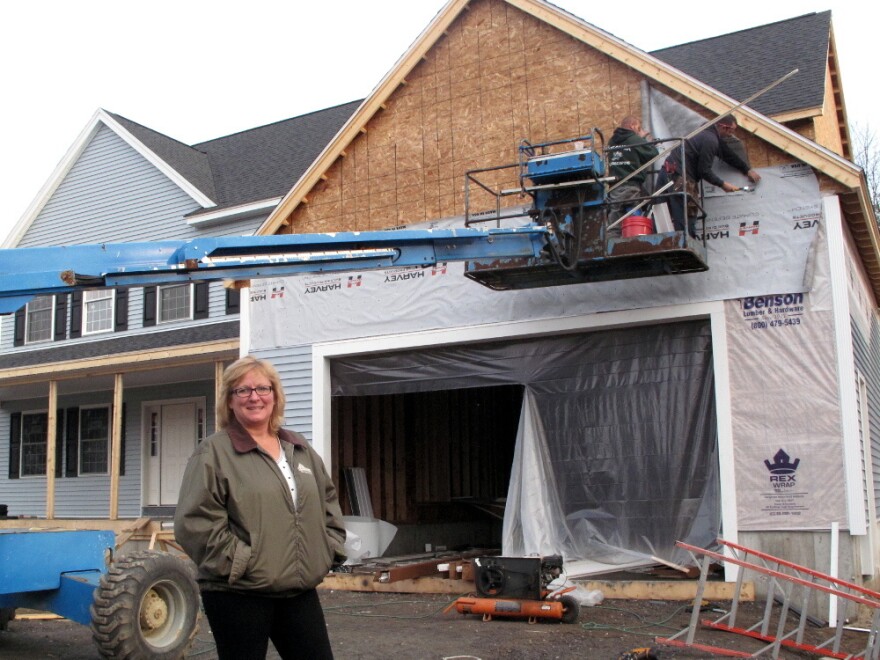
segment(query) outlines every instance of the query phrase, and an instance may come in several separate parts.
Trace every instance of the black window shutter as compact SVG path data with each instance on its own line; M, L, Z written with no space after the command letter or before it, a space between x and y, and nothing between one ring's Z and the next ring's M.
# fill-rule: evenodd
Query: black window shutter
M64 425L64 409L58 409L56 412L56 431L55 454L55 478L61 478L63 474L64 435L65 426Z
M115 312L114 331L124 331L128 329L128 289L117 289L115 292Z
M26 305L15 311L14 320L14 340L13 342L14 346L20 346L25 344L25 327Z
M68 296L65 294L58 294L55 298L54 336L54 341L61 341L66 338L67 310L67 300Z
M240 313L240 305L241 291L237 288L226 288L226 307L225 312L227 315Z
M126 426L126 403L122 403L120 449L119 472L120 476L125 476L125 448Z
M144 287L144 293L143 326L146 327L156 325L157 299L157 287L153 286Z
M18 479L20 475L21 434L22 432L22 415L19 411L10 415L10 440L9 463L9 468L8 479Z
M78 408L74 407L66 409L66 426L65 451L66 465L65 476L70 477L78 477L78 431L79 419Z
M194 288L194 319L201 319L208 318L209 312L209 286L208 282L196 282Z
M82 315L83 295L81 291L76 291L71 294L70 313L70 338L77 338L82 336Z

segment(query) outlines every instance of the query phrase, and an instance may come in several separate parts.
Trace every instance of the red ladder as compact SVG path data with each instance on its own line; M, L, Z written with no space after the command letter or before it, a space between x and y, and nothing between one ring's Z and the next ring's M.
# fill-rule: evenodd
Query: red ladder
M833 658L869 658L873 660L880 658L880 636L877 629L880 624L880 593L787 561L719 538L718 542L729 554L723 554L679 542L675 545L688 551L702 570L689 625L671 637L655 639L660 644L693 648L717 655L736 657L754 657L767 656L778 659L781 648L795 649ZM740 567L730 611L714 621L700 620L700 610L710 565L715 562L733 564ZM838 619L832 636L817 645L804 643L804 635L809 618L808 612L811 597L821 591L839 599ZM767 595L761 619L747 628L737 624L742 586L747 572L757 573L767 579ZM862 651L850 653L841 650L847 606L861 605L870 609L871 621L866 647ZM731 632L767 642L760 650L750 653L696 642L697 631L700 625L706 628ZM776 626L771 623L774 603L781 605ZM790 611L798 614L795 625L789 615ZM798 592L801 598L795 605L794 598Z

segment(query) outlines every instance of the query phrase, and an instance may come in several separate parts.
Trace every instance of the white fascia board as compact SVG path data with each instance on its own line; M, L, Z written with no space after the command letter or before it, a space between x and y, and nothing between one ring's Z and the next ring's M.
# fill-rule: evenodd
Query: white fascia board
M216 203L205 195L188 180L180 174L138 140L104 110L98 110L100 121L113 131L130 146L158 169L200 205L205 208L216 207Z
M196 215L187 219L187 224L193 227L202 227L234 221L239 219L257 214L261 212L270 211L276 207L282 198L274 198L227 208L211 212L204 213L200 212Z
M62 158L50 176L2 244L2 248L12 248L16 246L59 186L97 132L102 124L114 131L122 139L172 180L203 207L209 208L217 205L185 179L136 139L105 111L99 108Z
M835 346L836 350L839 397L841 409L841 426L845 481L845 492L849 532L853 535L866 535L867 529L862 478L862 452L860 444L855 373L855 363L849 302L848 273L843 227L844 223L838 196L832 195L823 198L823 218L828 238L829 266L831 286Z
M712 341L718 452L719 480L721 499L722 531L724 539L738 544L738 531L737 492L735 473L735 455L732 430L733 426L732 397L730 389L729 348L724 301L717 303L719 309L713 312L710 317ZM725 562L725 581L735 582L739 574L739 567L732 562ZM726 548L724 554L730 554L730 550Z
M244 357L248 355L250 351L251 333L250 294L250 287L244 287L240 289L240 309L239 320L240 324L239 335L239 357Z
M2 248L11 248L15 247L30 227L45 205L57 189L97 131L101 123L101 115L106 113L99 109L92 117L57 165L50 176L2 244Z

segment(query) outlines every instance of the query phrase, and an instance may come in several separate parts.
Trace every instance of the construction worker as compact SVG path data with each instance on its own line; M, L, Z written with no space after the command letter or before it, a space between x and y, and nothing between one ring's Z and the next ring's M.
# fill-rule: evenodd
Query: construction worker
M675 149L666 160L657 181L657 191L671 181L673 186L665 192L679 193L686 187L688 198L698 199L697 183L704 180L728 192L736 192L741 188L724 180L713 171L713 164L716 157L742 173L753 183L760 181L761 177L754 169L729 146L728 139L733 137L737 126L737 119L732 115L726 115L685 142L684 153L685 167L682 167L680 149ZM674 194L667 198L670 214L676 231L685 231L685 203L680 194ZM696 237L696 216L688 212L687 226L690 237Z
M642 129L641 120L634 116L625 116L615 130L607 145L609 172L619 182L658 155L658 149L648 142L649 132ZM612 204L609 215L609 226L629 209L626 202L637 198L646 196L645 183L648 172L647 168L620 185L612 184L607 200ZM621 224L608 229L606 237L619 237L621 232Z

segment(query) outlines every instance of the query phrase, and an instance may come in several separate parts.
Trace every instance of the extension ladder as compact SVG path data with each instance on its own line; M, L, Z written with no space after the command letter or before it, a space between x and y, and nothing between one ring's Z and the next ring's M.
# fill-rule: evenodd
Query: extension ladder
M833 658L864 658L874 660L880 659L880 637L877 632L880 621L880 593L787 561L719 538L718 543L728 551L727 555L679 542L677 546L688 551L702 569L689 625L671 637L655 639L660 644L693 648L721 656L778 658L782 647ZM714 621L700 620L701 603L710 566L714 562L725 562L740 567L730 611ZM838 599L837 620L832 636L818 644L807 644L804 639L811 597L820 591ZM761 619L747 628L737 622L742 587L746 572L756 573L767 580L767 595ZM866 646L859 652L844 652L842 647L847 606L865 606L871 614ZM697 629L701 625L706 628L744 635L768 643L758 651L751 653L696 642ZM779 604L778 619L774 626L773 603ZM788 617L790 612L796 614L796 619Z

